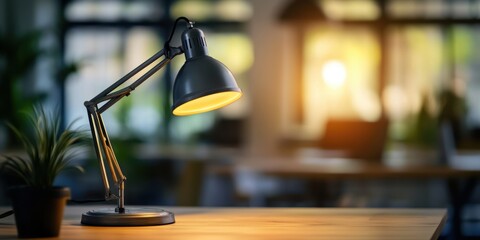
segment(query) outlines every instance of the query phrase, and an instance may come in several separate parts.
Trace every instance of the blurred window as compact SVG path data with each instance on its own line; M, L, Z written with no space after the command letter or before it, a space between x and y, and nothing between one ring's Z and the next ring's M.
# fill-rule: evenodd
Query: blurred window
M383 102L385 105L387 115L391 121L392 138L399 140L404 140L413 132L417 119L415 116L423 115L421 121L432 121L439 112L439 95L450 74L447 60L446 52L444 48L445 40L440 28L433 26L408 26L410 27L393 28L389 37L389 44L390 58L388 59L389 75L383 94ZM433 124L431 127L437 127Z
M463 129L454 129L465 134L480 134L480 111L475 100L480 93L480 51L475 47L480 38L480 1L408 0L386 0L385 25L385 59L382 63L379 29L377 20L382 14L375 1L361 0L324 0L318 2L328 20L321 22L298 22L293 31L298 35L292 41L302 49L298 57L292 56L293 75L303 81L287 84L285 88L291 93L285 103L287 107L285 130L288 135L315 138L322 134L325 122L329 119L349 119L367 121L375 121L384 116L390 120L390 135L393 139L403 141L417 141L434 145L438 120L446 118ZM382 66L387 75L383 81L379 75ZM426 135L429 139L422 139Z
M173 18L181 16L188 16L199 21L206 20L236 21L248 21L251 17L254 11L248 1L242 0L233 0L211 1L187 0L178 0L173 3L171 10Z
M453 1L435 0L427 0L423 1L413 0L389 0L388 3L388 11L390 16L397 18L446 18L450 17L457 18L478 18L480 15L480 2L476 0L457 0Z
M124 31L114 28L101 29L91 27L87 28L74 29L66 35L66 56L68 61L81 63L79 71L69 79L66 85L66 112L68 122L72 121L77 118L84 118L86 114L83 102L92 98L156 52L161 48L159 37L153 29L137 27ZM103 114L111 133L115 136L127 136L132 132L143 136L158 133L161 118L159 110L162 100L156 89L161 85L154 79L161 77L163 70L151 77L153 81L147 81L130 96L117 103L113 108ZM138 76L146 72L144 69ZM142 116L141 118L134 116Z
M328 19L336 20L340 19L347 20L373 20L378 18L380 13L379 9L374 0L345 0L341 1L335 0L324 0L320 2L321 8L323 9L325 14Z
M303 62L303 97L304 121L307 127L306 132L313 133L321 132L322 123L329 118L341 118L359 119L367 121L374 121L379 119L381 112L380 99L378 93L378 73L379 50L375 35L369 28L349 28L320 26L313 26L308 28L305 34Z
M210 56L220 60L231 69L242 89L246 89L246 74L253 62L253 49L250 38L246 35L243 26L253 13L248 1L240 0L202 1L174 1L170 4L166 1L143 0L139 1L121 1L107 0L103 1L85 0L69 1L63 10L67 28L64 36L65 42L64 56L67 62L80 63L79 71L68 79L65 86L65 110L67 121L80 118L82 122L88 122L86 111L83 102L90 99L109 86L162 48L165 40L173 27L172 20L179 16L186 16L197 24L206 34L209 47ZM240 119L245 117L247 109L248 93L240 101L218 111L186 117L173 117L170 112L170 88L172 84L168 79L172 80L184 62L184 57L180 56L140 86L128 97L123 99L103 114L109 133L113 137L148 139L157 139L161 136L169 136L174 141L184 142L192 140L196 134L208 130L218 117ZM172 41L172 45L179 46L180 28ZM140 73L126 84L130 83L142 75ZM166 76L167 71L172 76Z
M161 1L150 0L130 1L102 0L103 1L89 0L77 0L67 4L65 11L65 18L70 21L90 21L95 20L108 22L109 21L114 21L127 20L131 21L136 20L160 20L165 14L164 8L161 5Z

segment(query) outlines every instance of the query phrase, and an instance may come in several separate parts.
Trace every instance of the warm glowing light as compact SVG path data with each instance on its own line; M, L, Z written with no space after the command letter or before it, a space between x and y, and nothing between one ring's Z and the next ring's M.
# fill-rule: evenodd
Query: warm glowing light
M342 62L336 60L332 60L327 62L323 65L322 71L322 75L324 80L327 85L328 86L334 88L338 88L342 86L345 82L347 75L346 67L345 66Z
M211 111L225 106L230 104L237 100L242 96L242 92L230 91L226 91L228 92L223 92L212 94L195 99L194 99L179 106L173 110L173 114L177 116L183 116L201 113Z

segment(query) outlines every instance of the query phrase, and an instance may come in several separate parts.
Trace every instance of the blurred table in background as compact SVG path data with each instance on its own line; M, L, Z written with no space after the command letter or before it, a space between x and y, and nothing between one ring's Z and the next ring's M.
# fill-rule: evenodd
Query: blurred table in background
M411 165L407 164L403 165L390 165L384 164L380 161L364 161L359 159L339 158L331 158L308 156L301 157L281 158L258 158L252 157L239 160L235 166L235 171L249 171L259 174L284 178L290 178L308 180L354 180L375 179L379 180L390 179L439 179L445 182L448 189L450 203L452 207L451 215L452 229L452 233L454 237L462 236L461 221L465 205L468 203L480 177L480 160L462 163L458 163L454 166L446 165L435 165L431 164L427 165Z
M456 162L452 165L440 164L435 164L431 161L420 161L424 155L416 155L414 161L403 161L404 164L394 161L387 162L337 157L338 152L327 152L327 158L309 154L297 156L267 158L263 157L247 157L237 148L228 148L196 145L192 147L171 145L166 146L150 145L138 146L135 152L138 157L146 161L158 160L160 158L175 158L184 163L179 181L177 195L177 204L181 206L189 206L200 205L205 175L212 172L216 174L236 178L239 172L251 172L262 175L290 179L300 179L309 181L328 180L340 181L349 180L419 179L438 179L446 183L450 203L452 207L451 215L452 229L452 235L457 236L462 236L461 222L464 206L468 203L480 177L480 159L470 158L463 162ZM223 187L217 191L227 191ZM260 184L253 180L251 184Z

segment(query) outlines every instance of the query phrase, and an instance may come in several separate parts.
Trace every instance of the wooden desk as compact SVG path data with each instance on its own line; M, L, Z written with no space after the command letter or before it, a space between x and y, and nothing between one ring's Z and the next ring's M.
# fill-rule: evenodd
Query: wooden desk
M184 239L242 239L383 239L437 239L444 225L446 216L446 210L440 209L344 209L322 208L167 208L176 214L176 223L171 225L143 227L96 227L79 225L81 213L91 209L92 207L76 207L69 206L66 211L59 239L162 239L167 240ZM0 239L16 238L16 233L13 217L0 220Z

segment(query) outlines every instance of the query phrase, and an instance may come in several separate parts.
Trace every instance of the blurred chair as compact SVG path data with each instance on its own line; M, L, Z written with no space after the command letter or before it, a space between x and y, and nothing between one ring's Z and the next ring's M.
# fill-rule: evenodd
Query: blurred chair
M327 121L323 138L319 141L319 147L323 149L344 151L346 157L370 160L381 161L383 155L385 144L387 139L388 123L387 121L383 120L375 122L369 122L357 120L347 120L331 119Z
M233 147L241 147L244 142L245 124L245 119L236 119L218 118L215 123L210 130L200 135L201 140L205 141L211 144L216 146Z

